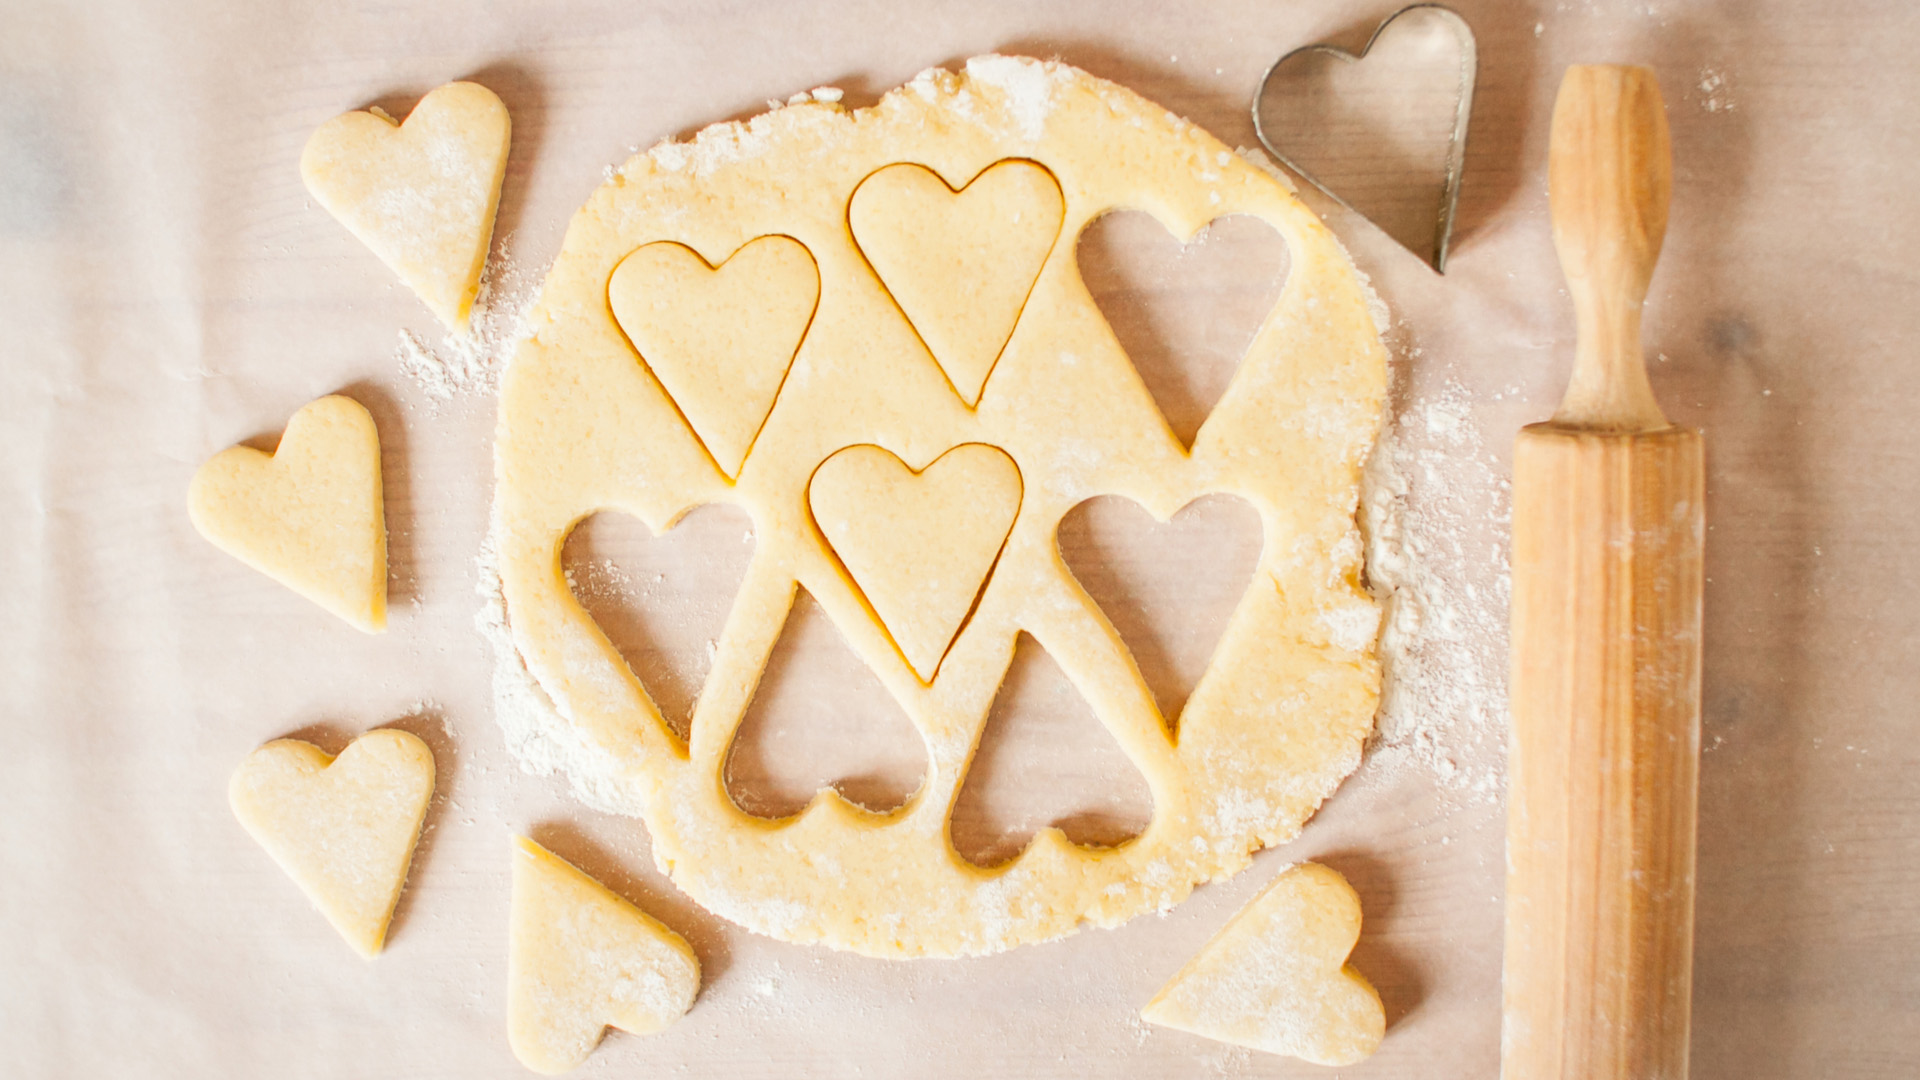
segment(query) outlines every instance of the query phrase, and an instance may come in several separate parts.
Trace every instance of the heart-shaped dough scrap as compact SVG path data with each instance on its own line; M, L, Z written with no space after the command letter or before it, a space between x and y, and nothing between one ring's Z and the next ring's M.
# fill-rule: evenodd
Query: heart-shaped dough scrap
M301 159L302 178L313 197L381 258L451 330L465 330L489 247L510 141L510 120L505 106L491 91L473 82L456 82L439 87L422 98L403 124L375 110L346 113L323 124L308 140Z
M819 273L810 252L796 240L775 234L750 241L715 268L688 246L661 241L640 247L620 262L609 282L609 303L623 331L681 410L724 473L736 477L777 396L814 313L819 294Z
M951 449L918 473L886 449L866 444L839 450L817 469L807 491L815 523L922 681L929 682L971 610L1013 526L1023 496L1019 468L1004 451L982 444L965 444Z
M194 476L189 493L189 514L198 531L212 543L369 634L382 631L386 620L386 542L378 434L369 411L349 397L334 395L310 403L293 416L273 454L242 446L231 447L208 460Z
M641 1036L661 1030L689 1011L701 984L696 955L684 939L570 864L528 839L516 836L509 941L508 1037L516 1055L525 1066L548 1076L568 1071L588 1059L609 1025Z
M290 876L350 944L369 959L381 950L391 915L406 879L411 858L434 786L435 769L432 752L420 738L397 729L377 729L356 739L336 759L303 740L283 739L270 742L250 754L233 773L229 785L230 806L242 825Z
M1360 935L1361 911L1357 894L1336 870L1308 862L1284 871L1213 939L1140 1012L1147 1021L1213 1039L1328 1066L1351 1065L1373 1054L1385 1032L1384 1011L1376 990L1346 959Z
M872 174L853 192L848 218L859 248L968 406L977 405L990 373L1011 336L1037 278L1060 232L1065 205L1058 182L1045 168L1026 160L1005 160L988 167L957 192L928 168L913 164L893 164Z

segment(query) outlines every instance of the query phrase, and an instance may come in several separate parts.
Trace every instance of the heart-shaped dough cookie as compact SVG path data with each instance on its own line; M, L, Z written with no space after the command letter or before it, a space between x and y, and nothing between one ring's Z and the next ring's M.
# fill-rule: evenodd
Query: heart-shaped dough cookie
M641 1036L663 1029L688 1011L699 991L700 973L697 957L683 938L566 862L526 838L516 836L509 941L508 1040L521 1063L547 1076L564 1073L588 1059L609 1025Z
M386 543L378 434L368 410L348 397L333 395L308 404L293 416L273 454L242 446L231 447L208 460L194 476L189 493L189 514L198 531L212 543L368 633L384 630L386 614Z
M283 739L270 742L251 753L231 775L228 799L237 818L356 950L370 959L381 950L391 914L400 894L434 785L435 770L432 752L420 738L397 729L377 729L356 739L336 759L303 740Z
M968 406L977 405L990 373L1008 341L1061 228L1065 205L1058 183L1047 169L1026 160L1005 160L988 167L957 192L928 168L913 164L893 164L870 175L854 190L848 216L857 245Z
M1373 986L1346 960L1358 938L1362 913L1356 893L1336 870L1308 862L1284 871L1216 936L1140 1012L1147 1021L1213 1039L1328 1066L1350 1065L1372 1055L1385 1033L1384 1009Z
M465 330L488 251L510 140L509 113L495 94L473 82L456 82L439 87L422 98L403 124L378 111L349 112L324 123L309 139L301 156L301 174L313 197L379 256L451 330Z
M814 313L819 294L819 274L811 254L797 240L773 234L752 240L715 267L686 245L660 241L637 249L620 262L609 282L609 303L623 331L682 411L723 472L736 477L777 396Z
M951 449L917 473L893 454L875 445L852 446L836 453L821 465L809 483L808 496L815 523L922 681L931 682L942 658L969 614L1013 526L1021 503L1022 483L1018 467L1004 451L982 444L965 444Z

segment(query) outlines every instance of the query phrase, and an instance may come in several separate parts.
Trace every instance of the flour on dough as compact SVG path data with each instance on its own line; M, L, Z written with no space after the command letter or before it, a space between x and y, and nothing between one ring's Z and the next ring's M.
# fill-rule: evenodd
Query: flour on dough
M1362 470L1383 416L1387 365L1362 282L1334 237L1285 186L1193 125L1126 90L1063 64L994 56L926 73L861 111L813 100L658 146L624 164L575 216L501 387L492 537L513 647L559 718L555 739L597 764L583 783L642 811L657 863L702 906L762 934L890 958L990 953L1171 907L1203 883L1243 870L1257 848L1287 841L1360 760L1381 678L1370 640L1328 633L1329 613L1368 609L1355 516ZM1175 437L1078 275L1074 241L1094 218L1120 208L1146 211L1183 242L1223 215L1253 214L1289 245L1290 275L1190 450ZM928 747L927 780L900 809L872 814L824 788L800 814L774 822L746 815L725 794L727 754L796 595L804 588L906 712ZM778 236L804 248L820 279L817 308L737 473L710 453L699 396L678 400L672 362L656 368L607 303L617 267L652 244L675 243L712 263ZM1162 716L1124 643L1059 558L1054 531L1069 509L1097 495L1123 495L1162 520L1207 494L1238 495L1260 512L1264 541L1257 569L1175 727ZM968 864L948 842L948 817L1021 632L1052 656L1148 783L1155 815L1143 833L1119 847L1083 847L1046 828L1016 858L988 870ZM569 590L557 559L569 531L588 514L615 509L661 533L694 507L722 501L751 514L756 546L683 740ZM1018 504L990 570L978 564L1007 501L991 484L977 500L932 501L930 514L964 509L966 542L928 544L913 587L882 581L906 562L874 531L888 512L871 497L845 500L845 529L815 483L842 453L891 456L894 479L973 445L1010 460L1019 480ZM901 600L924 585L942 599L923 614Z
M247 757L229 778L229 803L241 824L290 876L351 946L369 959L381 951L391 915L406 879L411 858L434 786L435 768L431 751L419 737L397 729L377 729L356 739L336 758L303 741L282 738L262 746Z
M423 97L402 124L378 110L350 112L326 122L310 136L301 158L301 173L308 191L401 278L450 330L465 331L488 251L510 143L510 120L504 105L489 89L468 81L441 86Z
M509 953L508 1027L510 1044L523 1065L548 1076L571 1070L589 1058L609 1025L640 1036L662 1030L689 1010L700 988L699 964L687 941L576 868L524 837L515 837Z
M334 394L311 403L293 415L273 454L238 445L215 455L196 472L189 491L189 514L198 531L212 543L365 632L384 631L386 616L386 541L378 433L369 411L350 398Z
M1285 870L1189 962L1140 1013L1149 1022L1266 1052L1293 1056L1323 1066L1351 1065L1370 1056L1384 1036L1384 1011L1375 989L1347 960L1361 929L1359 897L1337 871L1309 862Z

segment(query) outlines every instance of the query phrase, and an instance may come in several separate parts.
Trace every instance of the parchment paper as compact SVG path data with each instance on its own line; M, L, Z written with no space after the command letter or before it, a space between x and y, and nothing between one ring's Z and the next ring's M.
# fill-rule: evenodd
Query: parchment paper
M490 396L431 397L394 357L400 329L439 342L430 314L301 189L296 163L306 135L334 113L378 103L398 115L439 82L471 76L497 90L513 113L514 143L496 235L536 280L574 209L629 150L827 83L861 105L925 67L992 50L1058 57L1129 85L1236 144L1254 143L1245 107L1263 67L1286 49L1328 39L1358 48L1391 3L368 4L0 3L0 687L0 1071L10 1076L519 1076L503 1027L509 833L525 831L643 905L695 942L708 979L694 1012L658 1037L612 1036L579 1076L1319 1076L1327 1071L1142 1026L1132 1012L1286 862L1316 857L1353 880L1367 915L1355 962L1380 986L1391 1028L1378 1056L1342 1076L1490 1077L1498 1058L1502 809L1430 767L1365 766L1295 843L1161 917L984 960L890 964L757 939L697 910L652 868L640 824L582 809L559 779L523 775L491 720L490 657L473 627L475 567L490 498ZM1544 161L1549 106L1564 64L1605 59L1653 64L1666 91L1676 158L1673 222L1647 317L1655 387L1672 417L1708 431L1711 499L1694 1064L1696 1077L1909 1077L1920 1073L1920 882L1916 536L1920 219L1908 166L1920 157L1920 15L1903 3L1462 2L1482 60L1452 262L1443 279L1361 221L1307 192L1391 304L1403 413L1457 392L1485 450L1435 438L1434 477L1502 476L1512 431L1552 412L1571 354L1571 320L1547 230ZM374 410L384 443L395 609L389 633L365 638L215 550L191 531L183 497L194 467L226 444L270 436L306 401L343 388ZM228 771L260 741L294 733L336 752L354 733L393 721L428 738L441 783L385 956L354 957L235 823L224 802ZM1498 741L1453 747L1442 741L1422 762L1498 777ZM1500 526L1490 515L1459 538L1496 578Z

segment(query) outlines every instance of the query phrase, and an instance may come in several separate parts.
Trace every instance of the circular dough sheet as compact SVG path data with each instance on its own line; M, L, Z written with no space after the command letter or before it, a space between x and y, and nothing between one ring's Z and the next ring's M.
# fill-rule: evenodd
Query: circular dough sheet
M1277 177L1133 92L1057 63L983 56L958 73L932 70L865 110L814 101L713 128L632 158L574 218L501 389L494 538L512 638L528 670L649 827L656 861L699 904L758 933L887 958L991 953L1172 907L1200 883L1237 873L1259 847L1287 841L1359 761L1378 698L1377 608L1362 586L1362 545L1355 521L1361 469L1382 417L1388 371L1367 288L1336 240ZM1171 431L1080 279L1074 241L1090 222L1114 209L1143 210L1184 241L1223 215L1254 214L1289 244L1290 275L1225 393L1187 451ZM927 743L928 775L904 807L874 815L824 788L800 815L774 822L741 812L725 792L726 755L798 589L808 590L904 709ZM1258 569L1180 717L1163 718L1120 637L1061 562L1054 534L1063 515L1086 498L1119 494L1164 520L1196 497L1234 494L1258 509L1265 534ZM948 842L948 814L1022 630L1052 655L1148 782L1155 812L1143 834L1115 848L1082 847L1045 828L1019 857L991 870L967 863ZM659 534L695 506L725 502L751 514L757 544L683 743L568 588L559 560L569 530L601 509L633 514ZM758 390L733 397L699 389L693 349L705 339ZM961 524L907 545L875 523L909 504ZM626 276L676 300L650 306L646 290L609 293L627 257L662 241ZM750 249L769 271L728 275L728 259L764 236L791 239ZM823 462L855 446L857 466L826 470L830 491L813 484ZM657 372L623 330L622 319L658 351Z

